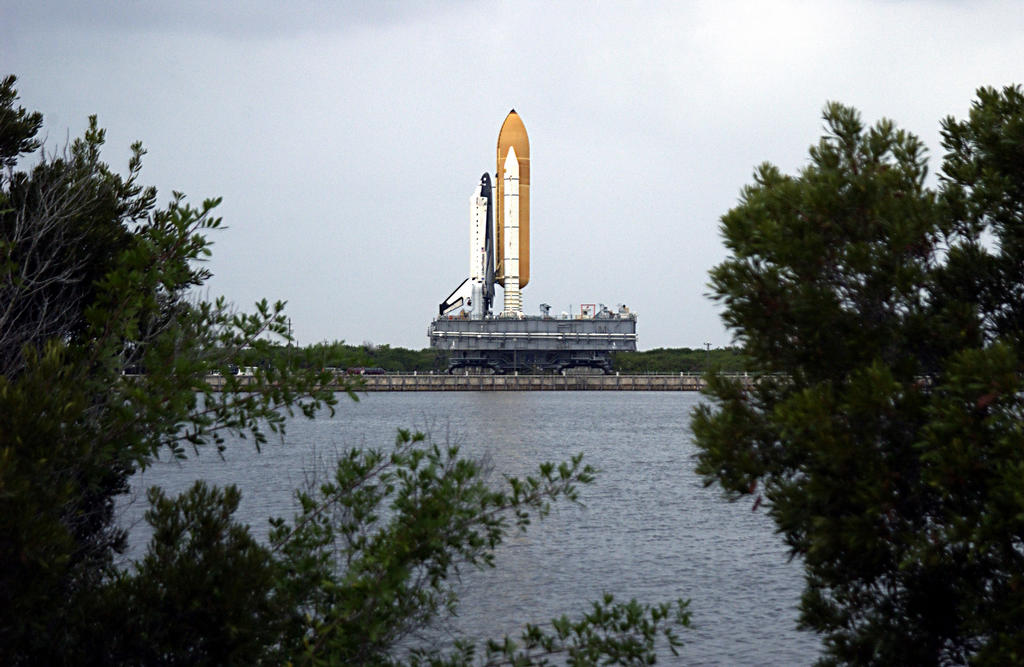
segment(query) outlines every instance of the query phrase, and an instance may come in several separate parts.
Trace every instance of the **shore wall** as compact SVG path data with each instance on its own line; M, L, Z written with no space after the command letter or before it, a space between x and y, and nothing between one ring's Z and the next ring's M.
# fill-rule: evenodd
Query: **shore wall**
M699 391L707 385L699 374L597 375L502 375L386 374L360 376L361 386L354 388L358 392L407 391ZM216 392L224 386L224 377L210 376L206 380ZM748 381L754 380L742 375Z
M428 375L388 375L364 376L365 385L361 390L374 391L700 391L706 384L699 375L460 375Z

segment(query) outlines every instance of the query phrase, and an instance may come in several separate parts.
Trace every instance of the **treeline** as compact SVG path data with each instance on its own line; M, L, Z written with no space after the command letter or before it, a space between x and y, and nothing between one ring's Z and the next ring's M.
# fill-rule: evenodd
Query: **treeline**
M613 353L612 358L613 369L617 372L626 373L701 373L711 369L727 372L737 372L750 369L746 364L747 359L738 348L728 347L712 349L674 348L661 348L645 351Z
M347 344L343 341L317 343L301 348L280 346L270 348L269 357L266 349L259 352L245 350L238 366L264 367L268 365L282 366L284 361L299 358L302 366L320 369L328 368L342 370L357 368L380 368L387 372L405 373L420 372L444 372L447 368L447 356L442 352L429 348L417 350L366 343L359 345ZM736 372L748 369L745 363L746 358L737 347L719 349L665 348L634 352L619 352L612 355L613 370L622 373L701 373L710 368L727 372Z
M442 371L447 368L447 356L434 349L412 350L400 347L392 347L386 344L378 345L367 343L360 345L347 344L343 341L324 342L303 347L277 346L258 351L244 350L237 365L258 367L283 366L282 362L298 360L299 364L306 367L322 369L380 368L389 372L419 372Z

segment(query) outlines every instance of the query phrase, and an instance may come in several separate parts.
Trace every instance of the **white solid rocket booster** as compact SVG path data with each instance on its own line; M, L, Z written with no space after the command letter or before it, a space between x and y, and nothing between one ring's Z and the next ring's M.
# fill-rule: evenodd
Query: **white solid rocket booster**
M504 246L502 271L504 278L504 301L503 316L521 316L522 305L519 281L519 164L514 147L510 147L504 163L503 203L503 236Z

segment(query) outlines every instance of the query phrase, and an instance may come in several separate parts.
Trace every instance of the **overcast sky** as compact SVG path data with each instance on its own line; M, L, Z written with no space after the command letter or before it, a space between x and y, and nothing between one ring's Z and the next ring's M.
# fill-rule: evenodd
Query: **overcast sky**
M522 294L528 314L546 301L556 313L584 303L627 304L638 313L639 348L721 346L731 341L706 293L708 269L725 257L717 226L759 163L768 160L793 173L822 132L821 109L831 99L854 105L870 123L885 115L926 140L938 169L940 118L966 115L976 87L1024 82L1024 9L1018 1L734 2L311 2L151 2L0 0L0 73L18 74L22 105L43 112L51 146L81 134L90 113L108 130L105 160L123 172L132 140L141 139L149 151L142 176L167 199L177 189L195 202L218 195L227 231L216 232L209 296L224 295L243 309L259 298L285 299L300 344L332 339L425 348L427 325L442 300L467 276L468 200L482 172L494 172L497 132L511 107L521 113L531 144L531 282Z

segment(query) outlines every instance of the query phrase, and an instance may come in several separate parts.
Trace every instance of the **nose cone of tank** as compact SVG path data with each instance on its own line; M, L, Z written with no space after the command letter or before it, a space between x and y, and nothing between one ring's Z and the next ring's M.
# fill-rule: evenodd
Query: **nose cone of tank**
M498 142L499 159L511 146L515 148L518 159L529 158L529 141L526 129L520 116L513 108L504 121L499 133Z

